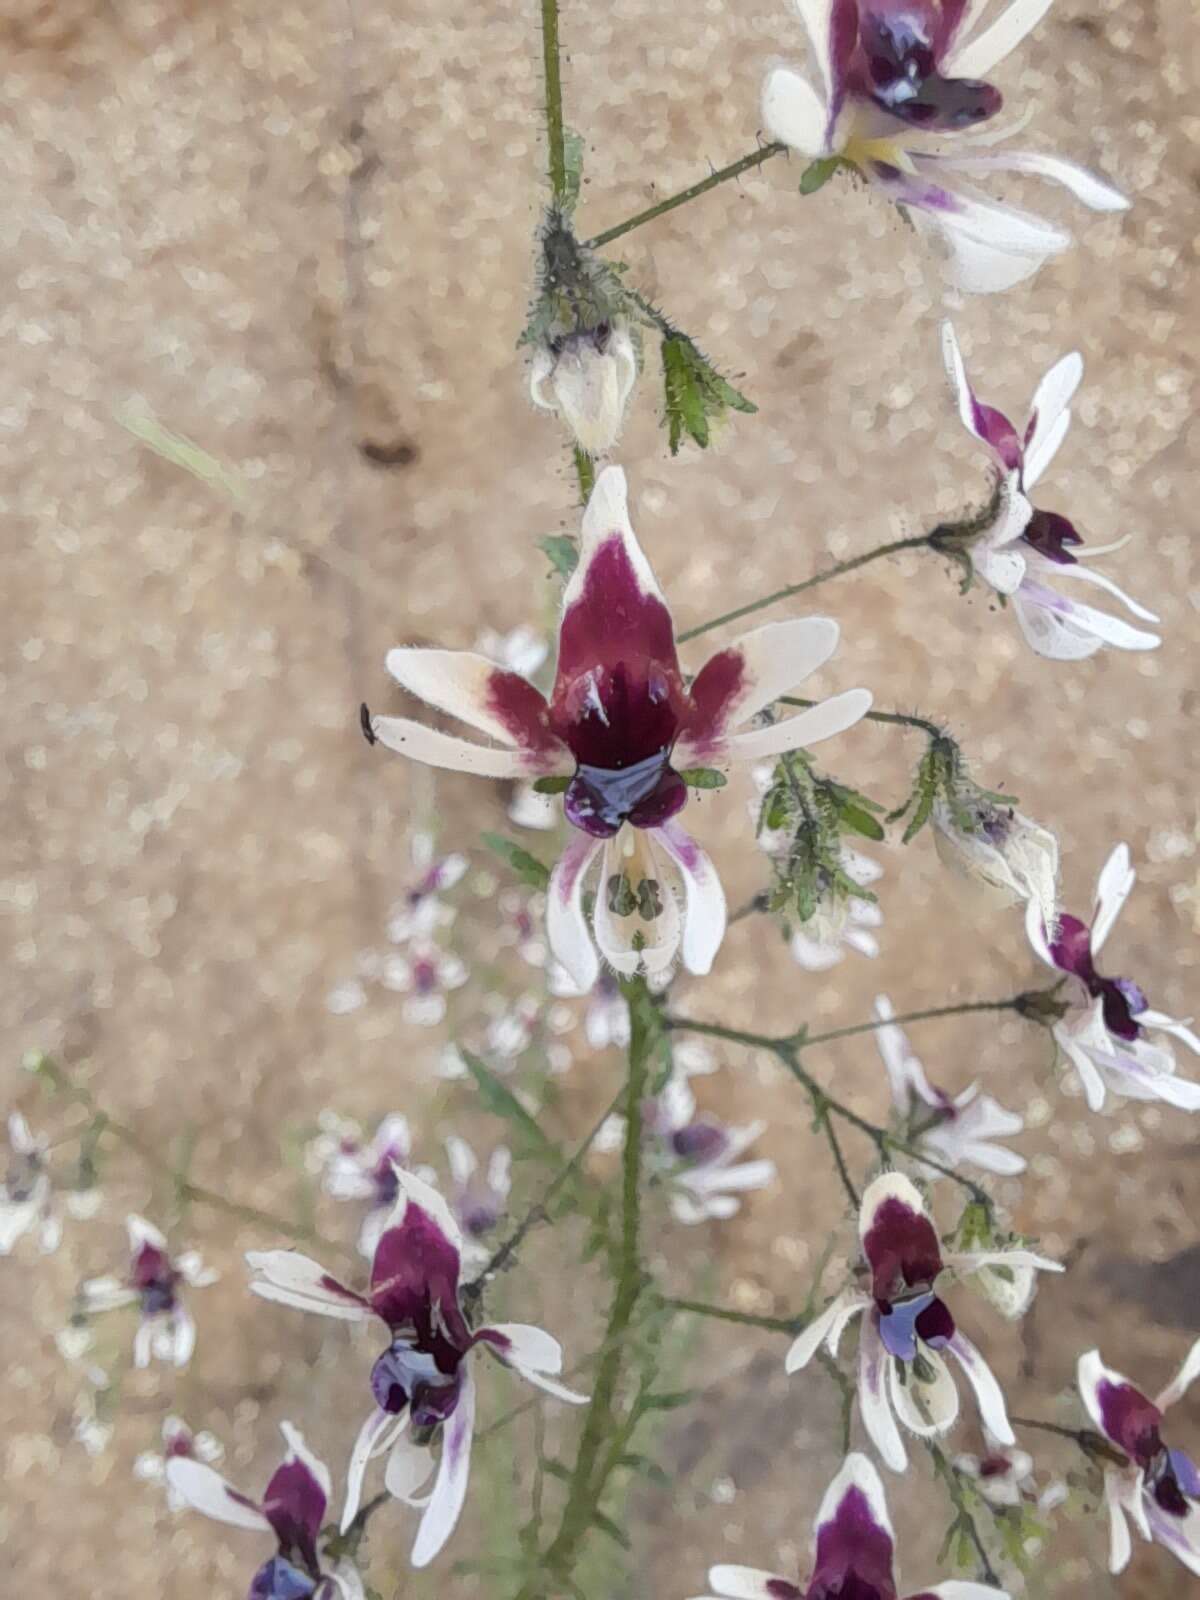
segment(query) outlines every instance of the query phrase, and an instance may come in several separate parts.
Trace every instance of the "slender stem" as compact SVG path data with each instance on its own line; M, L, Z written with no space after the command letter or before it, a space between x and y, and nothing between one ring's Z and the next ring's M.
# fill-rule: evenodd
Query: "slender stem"
M755 601L749 602L698 625L678 635L677 642L682 644L721 626L757 612L785 599L790 598L887 556L907 550L930 547L931 534L925 533L884 543L863 554L839 563L801 582L783 587Z
M787 1318L773 1317L743 1312L702 1302L677 1298L664 1298L659 1302L665 1309L772 1331L795 1335L801 1332L809 1319L803 1315Z
M1089 1457L1103 1460L1118 1466L1126 1466L1128 1459L1101 1434L1089 1428L1072 1428L1046 1421L1021 1417L1010 1417L1011 1425L1046 1433L1070 1441Z
M135 1154L147 1166L170 1181L178 1203L201 1205L293 1239L301 1239L345 1256L354 1254L344 1246L327 1239L310 1226L292 1221L261 1209L235 1200L222 1192L205 1187L181 1176L176 1164L162 1157L131 1128L108 1114L89 1091L74 1083L52 1059L42 1056L35 1071L58 1092L90 1113L99 1138L109 1135Z
M802 1048L875 1031L887 1023L902 1026L925 1020L976 1013L1016 1011L1025 995L1019 995L996 1000L966 1002L916 1011L886 1019L879 1019L817 1034L802 1035L794 1041Z
M966 1499L958 1473L938 1444L932 1440L925 1440L926 1447L931 1457L936 1472L943 1480L956 1511L956 1524L968 1537L976 1552L980 1574L985 1583L998 1586L1000 1580Z
M648 222L685 204L723 183L759 166L787 149L783 144L773 143L761 147L724 167L711 173L709 177L617 224L587 241L587 248L598 249Z
M850 1176L842 1148L835 1129L830 1119L830 1108L823 1103L818 1112L818 1121L826 1135L837 1172L853 1211L857 1212L860 1202L860 1197Z
M559 39L558 0L541 0L541 20L548 148L548 175L554 201L560 205L566 197L566 168Z
M622 1221L616 1267L616 1283L595 1380L558 1530L544 1556L544 1569L567 1581L577 1552L590 1527L604 1489L610 1460L601 1456L613 1426L613 1415L623 1363L624 1341L645 1285L640 1256L642 1153L642 1111L654 1032L660 1024L643 979L622 980L622 989L630 1008L631 1034L625 1094L626 1127L622 1161ZM534 1600L534 1590L528 1585L521 1591L521 1600ZM539 1600L546 1591L536 1590Z

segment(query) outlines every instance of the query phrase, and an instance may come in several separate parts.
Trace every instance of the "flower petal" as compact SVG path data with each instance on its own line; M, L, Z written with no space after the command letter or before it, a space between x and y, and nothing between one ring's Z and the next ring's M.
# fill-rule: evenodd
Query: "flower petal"
M851 1453L825 1493L816 1521L814 1566L809 1588L812 1592L894 1594L893 1564L894 1538L881 1481L874 1465L863 1453Z
M1085 659L1106 644L1118 649L1141 651L1157 649L1162 641L1159 635L1135 628L1121 619L1063 595L1032 577L1027 577L1013 599L1018 622L1033 648L1039 653L1055 659ZM1097 582L1097 575L1083 567L1053 566L1055 581L1080 572L1089 573L1085 581Z
M738 1565L723 1564L710 1567L708 1578L711 1588L727 1600L777 1600L780 1593L778 1586L782 1581L769 1572Z
M1164 1410L1180 1401L1200 1375L1200 1338L1191 1348L1175 1378L1158 1396L1155 1403L1159 1410Z
M834 1350L848 1321L871 1305L870 1297L860 1291L848 1288L833 1298L820 1314L814 1317L793 1342L785 1358L785 1372L791 1375L807 1366L821 1345L827 1341Z
M1014 50L1047 13L1054 0L1014 0L990 26L948 53L941 65L944 72L957 78L982 79L1001 61Z
M974 1389L982 1421L986 1429L1001 1445L1014 1446L1016 1442L1007 1414L1003 1393L997 1380L978 1349L961 1331L957 1331L944 1347L961 1365Z
M676 749L675 766L684 768L713 758L723 746L725 733L750 719L797 685L829 659L837 648L840 629L831 618L806 617L768 624L748 633L708 659L693 681L690 692L694 713Z
M390 1495L406 1504L423 1507L428 1499L419 1493L426 1483L433 1469L433 1457L427 1446L417 1445L408 1431L397 1436L391 1447L385 1471L385 1487Z
M406 718L376 716L371 719L371 729L375 738L387 747L413 760L447 770L463 771L481 777L516 779L552 769L544 766L541 760L524 751L481 746Z
M1130 202L1121 192L1083 167L1062 157L1040 152L1003 151L995 154L952 154L938 157L939 162L945 169L972 174L995 172L1019 172L1044 177L1063 186L1078 200L1090 209L1099 212L1119 212L1129 209Z
M864 1427L884 1462L894 1472L904 1472L907 1466L907 1453L888 1399L888 1378L893 1362L884 1345L879 1331L876 1314L872 1308L861 1323L857 1383L860 1411Z
M892 167L881 171L877 164L869 170L871 180L881 186L894 202L906 208L914 225L923 232L935 231L949 252L946 267L952 282L966 293L990 293L1003 291L1031 276L1050 258L1066 249L1072 243L1070 234L1032 213L978 195L909 177ZM919 156L921 167L933 171L938 157Z
M300 1550L309 1561L315 1563L318 1539L330 1497L331 1481L328 1469L308 1448L301 1433L290 1422L283 1422L280 1427L288 1447L284 1460L271 1476L263 1498L262 1510L278 1539L281 1550Z
M463 1239L461 1231L444 1197L412 1172L393 1166L399 1192L394 1209L380 1238L371 1269L370 1308L394 1329L418 1322L432 1304L438 1306L443 1323L460 1348L467 1349L470 1339L457 1301Z
M592 916L596 942L609 965L619 974L630 977L641 969L655 977L669 972L679 950L683 924L680 905L684 885L670 857L664 862L653 844L653 832L626 827L607 842Z
M547 704L543 695L524 676L499 668L485 656L469 652L422 648L395 648L387 653L386 667L402 688L508 747L516 746L546 755L565 755L549 728Z
M298 1252L285 1250L246 1253L246 1261L252 1271L263 1276L249 1285L252 1292L265 1299L345 1320L360 1321L370 1314L369 1304L363 1297L350 1290L328 1274L320 1264Z
M961 420L966 428L989 449L1006 472L1015 472L1021 467L1023 456L1022 444L1015 427L1003 413L979 401L970 383L952 323L947 320L942 323L941 332L944 364L956 393Z
M1129 1563L1132 1553L1132 1541L1125 1514L1121 1475L1111 1469L1106 1469L1104 1477L1104 1496L1110 1519L1109 1570L1115 1575L1123 1571Z
M942 1356L926 1347L921 1350L921 1355L934 1372L933 1382L917 1383L910 1370L907 1384L900 1381L900 1365L896 1360L889 1361L889 1393L892 1406L901 1423L920 1438L933 1438L948 1432L957 1419L960 1404L957 1387Z
M602 839L577 832L569 841L552 871L547 898L547 937L553 955L575 985L577 993L586 993L593 987L599 974L599 961L582 904L583 884L589 868L604 844Z
M187 1457L172 1457L166 1464L166 1478L169 1485L187 1506L213 1519L229 1525L254 1531L271 1531L271 1525L261 1510L228 1483L212 1467Z
M763 126L773 139L811 159L826 153L830 119L829 108L809 81L801 74L784 65L769 70L763 86L761 108Z
M546 1331L534 1325L511 1323L498 1323L479 1329L475 1335L476 1340L483 1342L502 1360L537 1372L556 1375L562 1372L563 1354L561 1344Z
M1076 351L1061 358L1042 378L1034 395L1024 441L1025 466L1023 480L1026 491L1034 487L1055 455L1070 424L1070 404L1082 380L1084 370L1082 356Z
M682 956L684 967L696 976L708 973L723 940L726 926L726 903L723 889L712 862L704 850L676 822L668 822L650 832L655 842L663 848L676 865L683 879L686 903L683 921Z
M362 1490L367 1467L372 1458L382 1453L399 1434L407 1428L411 1415L407 1409L398 1415L376 1407L366 1418L354 1442L347 1467L346 1493L340 1526L343 1534L347 1531L357 1514L362 1501Z
M966 1580L948 1580L908 1598L908 1600L1010 1600L1007 1592L988 1585Z
M1187 1515L1181 1518L1167 1513L1151 1500L1145 1504L1153 1538L1167 1549L1192 1573L1200 1575L1200 1507L1191 1502Z
M1136 870L1132 867L1131 855L1128 845L1122 842L1114 848L1101 870L1097 883L1095 904L1091 928L1091 949L1093 958L1099 953L1107 939L1136 881Z
M1155 623L1160 621L1159 616L1132 598L1110 578L1094 568L1078 562L1074 564L1044 563L1035 556L1033 560L1036 570L1055 581L1077 581L1093 585L1112 595L1128 608L1132 614L1144 620Z
M429 1564L444 1547L460 1516L468 1487L475 1409L475 1386L469 1363L463 1365L458 1403L442 1428L442 1452L434 1487L420 1523L411 1556L412 1565L419 1569Z
M738 761L754 761L809 746L845 731L863 718L872 705L873 695L866 688L855 688L835 695L798 714L765 727L736 733L728 739L729 758Z

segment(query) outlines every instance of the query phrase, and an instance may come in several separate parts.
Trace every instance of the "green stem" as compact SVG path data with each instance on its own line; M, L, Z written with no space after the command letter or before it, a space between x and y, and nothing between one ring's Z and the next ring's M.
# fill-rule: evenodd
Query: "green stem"
M566 196L566 167L560 58L558 0L541 0L541 20L548 148L548 176L555 205L562 205Z
M719 627L757 612L779 602L815 588L826 582L856 570L881 558L911 549L930 548L931 535L926 533L884 543L861 555L841 562L801 582L783 587L755 601L750 602L700 624L678 635L677 642L681 644Z
M804 1315L788 1318L773 1317L754 1314L687 1299L664 1298L659 1302L665 1309L767 1330L795 1335L802 1331L809 1319Z
M622 1222L616 1262L616 1282L597 1371L559 1526L543 1558L544 1570L567 1583L579 1549L594 1521L610 1468L609 1456L602 1455L613 1428L617 1393L622 1372L625 1339L645 1285L640 1256L642 1153L642 1111L655 1032L661 1024L643 979L622 980L622 990L630 1008L631 1034L625 1094L626 1125L622 1162ZM519 1600L541 1600L545 1591L525 1585Z
M937 1443L927 1439L925 1443L937 1474L942 1478L956 1513L956 1525L969 1539L976 1552L980 1576L985 1583L996 1586L1000 1581L964 1493L958 1472Z
M717 186L761 165L787 150L783 144L773 143L761 147L671 197L652 206L599 234L587 241L587 248L599 249L650 221L675 209L706 193Z

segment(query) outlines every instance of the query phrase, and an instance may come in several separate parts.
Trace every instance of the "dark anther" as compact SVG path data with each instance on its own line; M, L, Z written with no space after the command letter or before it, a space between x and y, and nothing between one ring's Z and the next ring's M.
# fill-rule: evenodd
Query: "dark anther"
M374 746L377 742L377 737L372 726L370 710L365 702L360 705L360 726L363 735L369 745Z

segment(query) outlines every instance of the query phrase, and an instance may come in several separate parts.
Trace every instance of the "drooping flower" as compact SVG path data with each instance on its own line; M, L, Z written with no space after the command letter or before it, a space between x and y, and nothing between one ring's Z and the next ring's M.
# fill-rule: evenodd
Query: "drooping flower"
M970 1251L944 1254L918 1189L900 1173L888 1172L873 1180L862 1197L859 1224L863 1253L871 1275L870 1292L849 1288L836 1297L794 1341L784 1364L790 1374L806 1366L823 1344L835 1356L848 1323L861 1314L857 1389L863 1424L886 1465L900 1473L907 1467L907 1454L896 1419L917 1436L928 1439L945 1433L955 1424L959 1409L958 1389L941 1352L954 1356L973 1387L983 1423L1001 1444L1015 1445L1001 1389L980 1351L961 1331L936 1286L944 1271L960 1278L990 1267L1061 1271L1059 1264L1024 1249Z
M806 1583L798 1584L768 1572L741 1566L719 1565L709 1569L712 1594L703 1600L897 1600L894 1535L879 1474L867 1456L852 1452L828 1488L816 1519L811 1573ZM947 1580L909 1596L907 1600L1009 1600L1006 1592L991 1586L963 1580Z
M165 1236L144 1218L131 1213L126 1222L131 1259L126 1277L106 1276L85 1281L80 1290L81 1308L86 1315L95 1315L126 1306L138 1305L140 1316L134 1339L134 1362L139 1369L148 1366L152 1358L182 1367L189 1363L195 1347L196 1327L181 1291L209 1286L217 1280L218 1273L205 1267L198 1252L188 1251L175 1258L169 1253Z
M1200 1055L1200 1040L1187 1023L1150 1009L1144 992L1132 979L1104 977L1094 965L1136 880L1127 844L1116 846L1099 875L1091 927L1072 915L1062 914L1053 937L1049 935L1032 900L1027 909L1026 927L1033 949L1043 961L1067 977L1065 996L1069 1003L1067 1013L1053 1024L1053 1037L1078 1073L1090 1109L1101 1109L1108 1089L1133 1099L1158 1099L1184 1110L1200 1111L1200 1084L1177 1077L1174 1054L1167 1043L1151 1042L1150 1033L1173 1037Z
M1129 202L1111 186L1062 157L1024 151L990 152L1006 133L970 133L1001 110L1001 93L983 78L1016 48L1047 11L1049 0L1013 0L989 28L978 29L987 0L795 0L807 30L820 82L816 85L786 65L773 67L764 82L762 112L770 136L813 160L846 163L902 210L921 232L937 235L946 253L948 276L967 292L999 292L1023 280L1072 242L1069 234L1040 217L982 195L960 179L995 172L1033 173L1059 183L1087 207L1099 211L1124 211Z
M953 870L987 886L1004 905L1037 901L1043 920L1050 925L1056 918L1059 847L1055 835L1015 808L980 788L964 774L956 774L949 791L935 799L930 816L935 844L940 860Z
M504 1216L512 1184L511 1172L512 1160L511 1151L505 1146L496 1146L483 1169L472 1147L461 1136L451 1135L445 1142L452 1183L451 1205L463 1233L462 1253L464 1262L473 1266L482 1265L491 1254L483 1242Z
M693 1073L684 1061L678 1063L661 1092L650 1102L644 1113L644 1126L654 1143L651 1164L667 1187L669 1207L676 1220L687 1225L728 1218L740 1211L741 1194L768 1186L776 1176L775 1162L765 1158L742 1162L741 1157L765 1130L766 1122L756 1121L743 1125L728 1125L710 1113L700 1113L689 1080ZM712 1071L707 1065L698 1070Z
M9 1159L0 1188L0 1256L8 1256L23 1236L35 1229L42 1253L53 1253L59 1246L62 1236L62 1220L47 1159L47 1144L44 1138L33 1134L25 1117L14 1111L8 1118ZM99 1192L94 1188L68 1190L66 1197L67 1207L75 1217L84 1218L94 1215L99 1203Z
M1077 352L1064 357L1040 380L1023 434L1000 412L976 399L951 324L943 324L943 352L964 425L988 450L1000 476L999 510L992 525L969 546L972 569L1011 605L1025 639L1035 652L1050 659L1075 660L1091 656L1105 646L1141 652L1159 647L1160 637L1059 592L1058 584L1076 582L1109 592L1137 618L1156 624L1160 619L1084 562L1122 547L1126 539L1087 551L1073 523L1059 513L1035 508L1028 497L1061 447L1071 421L1070 403L1083 376L1083 361Z
M343 1559L330 1564L323 1554L321 1534L332 1483L327 1467L308 1449L301 1434L290 1422L280 1424L287 1446L286 1454L268 1482L260 1503L231 1486L206 1462L183 1455L171 1457L166 1466L167 1483L181 1503L221 1523L274 1536L278 1550L254 1574L247 1600L364 1600L365 1588L353 1563Z
M1109 1465L1105 1471L1105 1496L1110 1518L1110 1570L1119 1574L1128 1563L1132 1552L1127 1516L1145 1539L1161 1543L1192 1572L1200 1576L1200 1468L1189 1455L1164 1443L1160 1434L1165 1411L1182 1399L1200 1374L1200 1341L1195 1342L1175 1379L1152 1402L1125 1377L1105 1367L1097 1349L1082 1356L1078 1364L1078 1387L1090 1417L1109 1442L1126 1458L1126 1466Z
M405 945L412 941L427 943L433 938L438 928L446 926L454 920L455 910L441 898L462 879L468 865L466 857L458 852L437 855L433 835L424 830L413 833L410 845L413 876L401 899L395 903L390 911L387 928L388 937L394 944Z
M556 1340L541 1329L523 1324L496 1324L472 1330L464 1317L458 1292L464 1238L443 1196L412 1174L396 1168L398 1199L374 1255L367 1295L348 1289L312 1259L291 1251L250 1252L246 1258L255 1275L251 1290L266 1299L349 1322L381 1320L390 1340L372 1368L370 1383L374 1403L351 1452L342 1527L347 1529L357 1513L368 1461L388 1452L385 1487L399 1499L425 1505L412 1553L413 1566L424 1566L440 1552L459 1518L467 1489L475 1407L475 1388L470 1355L480 1345L531 1383L564 1400L580 1404L585 1399L554 1380L562 1367L562 1351ZM441 1455L434 1487L426 1502L414 1497L433 1466L425 1442L440 1429Z
M388 669L404 688L498 741L492 746L476 744L403 718L376 716L368 723L373 738L415 759L484 776L513 779L553 775L568 778L564 812L576 831L554 870L549 888L548 935L552 951L583 993L592 987L601 967L582 906L585 882L599 868L593 920L596 944L617 972L665 973L680 953L688 971L707 973L724 936L725 898L710 859L676 820L687 801L686 768L732 760L754 761L831 736L855 724L868 710L872 696L864 689L853 689L767 727L745 725L833 654L838 625L820 617L764 625L711 657L688 687L678 662L671 615L629 522L624 472L609 466L599 475L584 515L580 560L565 590L554 688L548 702L530 682L473 654L411 648L390 651Z
M133 1468L134 1476L145 1482L163 1484L169 1509L173 1511L180 1510L188 1503L170 1480L169 1469L171 1461L180 1459L212 1464L223 1458L224 1448L213 1434L205 1430L194 1433L182 1419L169 1414L162 1423L162 1447L160 1451L144 1451L136 1458Z
M824 972L839 964L848 949L868 958L877 958L880 948L876 932L883 925L883 913L877 903L831 885L808 920L793 929L789 945L794 960L807 971ZM883 868L868 855L843 844L840 854L841 870L852 882L865 889L882 877Z
M915 1137L916 1148L926 1150L942 1165L955 1168L964 1163L998 1175L1013 1176L1025 1171L1026 1159L996 1143L1023 1131L1024 1120L972 1085L955 1097L933 1086L902 1029L891 1020L895 1013L888 996L880 995L875 999L875 1014L883 1024L875 1030L875 1039L889 1079L894 1107L905 1125L919 1124L923 1130ZM921 1175L929 1182L939 1176L935 1168L924 1167Z
M360 1253L370 1260L397 1199L396 1167L410 1167L412 1155L412 1136L407 1118L396 1112L384 1117L368 1140L358 1124L326 1112L320 1119L322 1131L310 1144L305 1154L310 1167L321 1173L324 1190L336 1200L368 1203L358 1241ZM423 1167L418 1174L426 1179L431 1175Z
M465 984L470 974L462 959L431 941L414 939L404 951L391 955L384 964L381 977L384 987L403 994L402 1014L406 1022L419 1026L437 1026L445 1019L448 1008L448 995Z
M565 333L557 333L536 347L530 367L530 394L535 406L559 413L580 450L593 457L611 450L619 436L628 402L636 383L638 367L635 345L624 319L604 320L594 326Z

